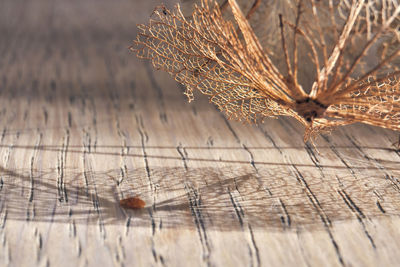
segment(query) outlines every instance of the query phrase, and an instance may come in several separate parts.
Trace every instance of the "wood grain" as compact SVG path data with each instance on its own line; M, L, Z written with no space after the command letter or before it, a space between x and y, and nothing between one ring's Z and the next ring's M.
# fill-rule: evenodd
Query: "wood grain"
M144 23L157 3L149 1L59 0L18 1L4 0L0 3L0 245L0 265L77 266L235 266L395 266L400 264L400 182L399 153L390 145L398 139L396 133L363 125L348 126L318 140L319 152L302 141L303 128L290 119L270 119L258 126L244 125L226 120L205 98L198 96L193 104L188 104L180 87L166 74L154 71L149 63L136 59L127 48L136 35L136 23ZM142 198L147 204L143 210L125 210L119 206L119 200L135 196Z

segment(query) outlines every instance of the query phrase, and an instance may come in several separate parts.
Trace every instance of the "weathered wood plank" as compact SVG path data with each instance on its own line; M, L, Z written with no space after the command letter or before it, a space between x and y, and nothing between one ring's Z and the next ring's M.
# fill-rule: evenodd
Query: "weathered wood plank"
M319 152L302 142L302 127L290 119L268 120L260 126L245 125L227 120L200 95L192 105L187 103L181 88L166 74L154 71L148 63L136 59L126 48L136 34L135 24L146 21L156 3L141 1L15 1L5 0L0 3L0 160L0 264L14 266L35 264L42 266L98 265L239 266L297 266L346 265L353 266L398 265L400 242L399 220L400 186L399 152L390 145L396 138L396 133L363 125L346 127L318 140ZM138 211L125 210L118 206L119 199L138 195L147 202L146 208Z

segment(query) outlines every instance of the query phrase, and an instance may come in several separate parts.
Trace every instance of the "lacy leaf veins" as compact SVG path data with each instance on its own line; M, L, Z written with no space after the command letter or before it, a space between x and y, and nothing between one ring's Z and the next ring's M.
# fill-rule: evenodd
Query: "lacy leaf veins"
M331 131L335 127L359 122L400 131L400 3L395 0L366 1L360 0L334 1L303 0L271 1L279 4L264 4L263 18L266 24L257 23L256 28L264 28L265 33L262 39L257 37L250 24L249 16L253 11L253 7L246 17L235 0L227 0L223 13L217 3L204 0L194 10L190 16L184 16L178 4L173 11L161 6L156 8L148 25L139 25L139 33L131 49L141 58L150 59L154 67L170 73L174 79L185 86L189 101L193 100L193 92L197 90L203 94L231 119L256 123L266 117L293 116L305 126L304 140L315 138L318 134ZM261 1L256 0L254 6Z

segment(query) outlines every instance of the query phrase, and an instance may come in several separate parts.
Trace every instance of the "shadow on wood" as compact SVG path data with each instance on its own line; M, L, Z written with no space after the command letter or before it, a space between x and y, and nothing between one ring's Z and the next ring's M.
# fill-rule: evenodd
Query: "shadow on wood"
M141 168L129 170L122 177L120 168L105 172L95 171L78 172L72 169L27 169L9 170L1 168L0 192L1 200L2 220L20 220L65 223L124 224L129 227L152 226L156 220L162 227L181 228L191 228L200 227L230 231L242 228L249 223L255 230L259 228L274 230L295 229L299 227L305 227L311 230L317 230L339 221L398 215L397 207L400 201L400 184L397 178L378 174L379 169L357 159L359 168L351 168L359 173L355 176L341 166L321 166L331 174L316 177L315 165L258 162L259 170L253 170L240 167L235 160L230 168L212 168L152 167L151 169ZM120 196L127 197L137 195L146 200L147 206L142 210L137 211L123 210L118 204ZM391 169L393 173L400 174L400 169L395 162L386 162L385 169ZM55 146L41 146L34 148L57 152L63 148ZM93 155L106 153L111 157L121 155L116 152L101 152L102 147L97 147ZM34 149L28 146L17 146L13 149ZM71 148L67 153L85 153ZM128 154L124 156L144 157L138 154ZM114 147L119 152L122 147Z

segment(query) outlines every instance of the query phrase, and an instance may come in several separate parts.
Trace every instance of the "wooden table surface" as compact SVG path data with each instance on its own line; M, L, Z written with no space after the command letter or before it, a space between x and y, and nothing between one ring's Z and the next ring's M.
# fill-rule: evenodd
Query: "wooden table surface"
M319 154L312 146L302 143L303 127L289 118L269 119L257 127L229 121L205 98L197 95L194 103L187 103L182 88L165 73L154 71L149 63L138 59L127 49L136 35L136 23L145 23L156 3L152 1L104 0L1 0L0 8L0 266L79 266L371 266L400 266L400 154L391 146L397 139L397 133L363 125L355 125L339 129L317 140ZM119 200L137 195L147 202L143 210L125 210L119 206Z

